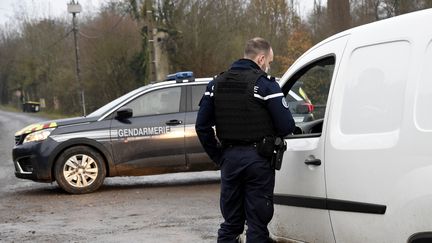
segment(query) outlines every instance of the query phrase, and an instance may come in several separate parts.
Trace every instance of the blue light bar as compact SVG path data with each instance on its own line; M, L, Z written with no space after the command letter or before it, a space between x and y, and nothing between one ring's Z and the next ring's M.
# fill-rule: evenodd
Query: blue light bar
M179 72L172 74L167 75L166 79L165 79L166 81L173 80L180 81L185 80L185 79L189 81L193 81L194 79L194 75L192 71L185 71L183 72Z

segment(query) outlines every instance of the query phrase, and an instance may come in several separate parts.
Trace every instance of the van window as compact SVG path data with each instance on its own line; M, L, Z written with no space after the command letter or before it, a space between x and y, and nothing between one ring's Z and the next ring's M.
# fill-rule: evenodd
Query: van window
M335 65L335 56L328 56L326 57L306 66L292 76L282 88L294 119L296 121L296 125L300 130L296 131L295 134L300 136L308 135L319 136L322 131L323 119L325 114L330 87L331 82Z
M173 88L167 88L154 91L145 94L132 101L128 104L124 106L133 110L133 117L173 113L179 112L180 110L181 87L175 87Z
M424 64L419 85L418 84L417 95L415 104L415 117L418 128L424 130L428 131L432 131L432 116L429 111L432 106L432 79L431 81L432 73L432 41L428 46L426 52L426 58L422 60L424 60Z
M351 53L344 78L340 80L344 85L344 89L342 103L342 113L340 119L341 130L343 134L356 134L385 133L395 131L400 127L404 107L405 89L405 85L407 81L408 75L410 56L410 46L409 42L403 41L394 41L361 47L356 49Z

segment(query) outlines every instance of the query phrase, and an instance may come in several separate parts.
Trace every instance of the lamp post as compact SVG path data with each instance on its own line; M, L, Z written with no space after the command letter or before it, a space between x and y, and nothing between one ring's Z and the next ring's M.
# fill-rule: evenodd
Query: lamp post
M78 32L78 28L77 23L76 14L81 12L81 6L78 2L77 0L75 3L75 0L71 0L71 1L68 5L68 12L72 14L73 16L73 24L74 40L75 46L76 66L76 79L78 83L80 96L81 98L83 116L86 116L85 99L84 91L80 75L80 60L78 42L77 36Z

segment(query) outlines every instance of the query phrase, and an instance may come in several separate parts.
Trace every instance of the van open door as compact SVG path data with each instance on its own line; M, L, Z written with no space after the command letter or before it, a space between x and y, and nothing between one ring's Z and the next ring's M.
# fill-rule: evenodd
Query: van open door
M329 214L327 207L327 198L325 174L324 146L326 138L326 112L330 105L332 81L337 74L336 70L349 36L341 36L329 41L308 52L295 63L280 80L284 94L288 95L290 89L297 83L301 83L304 91L314 106L313 121L297 123L295 134L286 137L287 149L284 156L281 170L276 172L275 193L274 197L275 211L274 216L269 228L273 237L277 239L288 239L309 242L335 242Z

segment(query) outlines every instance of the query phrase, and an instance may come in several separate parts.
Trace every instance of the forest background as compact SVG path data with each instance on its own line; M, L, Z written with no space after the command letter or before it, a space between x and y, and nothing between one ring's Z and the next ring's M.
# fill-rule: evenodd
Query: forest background
M245 41L256 36L260 36L270 41L274 49L275 60L270 73L274 76L281 76L298 57L313 45L333 34L349 28L410 12L432 7L432 0L328 0L325 5L319 0L315 0L313 9L306 15L300 15L297 0L124 0L107 2L93 16L79 16L79 47L81 63L81 78L85 94L87 111L91 112L106 103L130 91L153 81L156 76L152 69L154 55L149 40L154 35L166 58L166 72L193 71L196 77L209 77L219 73L229 67L230 63L241 57ZM68 115L79 115L81 111L79 87L76 78L74 45L71 20L66 18L42 19L32 19L24 14L16 18L13 24L5 25L0 28L0 105L21 107L23 101L43 101L45 111Z

